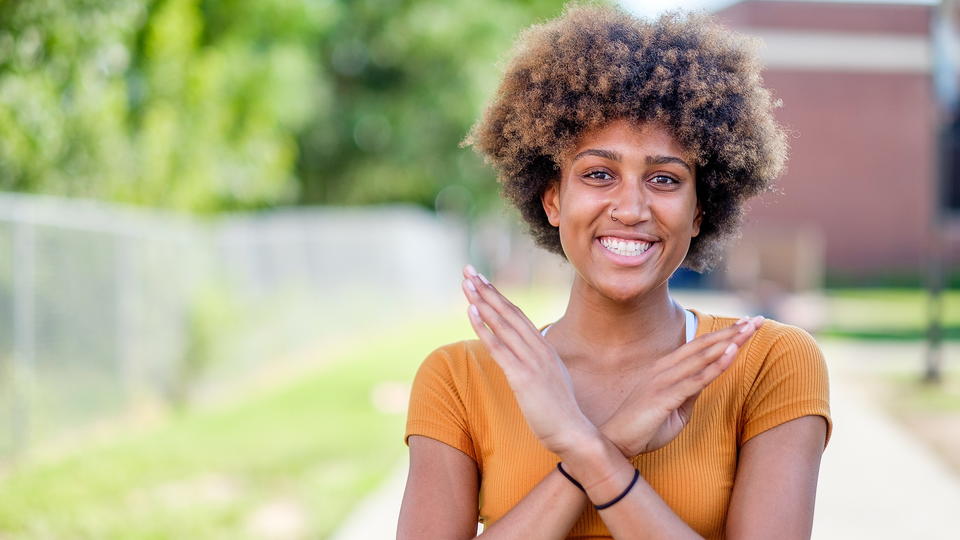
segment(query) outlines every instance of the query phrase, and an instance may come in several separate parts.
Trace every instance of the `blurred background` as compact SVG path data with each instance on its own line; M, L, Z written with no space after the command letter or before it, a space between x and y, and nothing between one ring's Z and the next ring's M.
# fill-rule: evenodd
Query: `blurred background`
M459 291L460 267L469 261L493 278L540 325L561 316L572 271L559 258L534 248L514 213L498 200L495 176L472 151L458 146L498 82L500 64L519 29L562 12L562 0L0 0L0 538L392 538L404 473L403 425L410 381L423 357L440 344L472 337ZM706 9L731 28L759 38L765 81L782 104L776 115L790 133L791 158L777 191L752 203L742 238L731 247L724 267L704 275L680 271L672 281L683 304L728 315L763 313L816 332L831 371L836 432L824 457L814 538L959 538L960 525L951 520L960 504L960 128L956 113L957 9L952 2L831 2L827 1L653 2L621 2L643 17L676 7Z

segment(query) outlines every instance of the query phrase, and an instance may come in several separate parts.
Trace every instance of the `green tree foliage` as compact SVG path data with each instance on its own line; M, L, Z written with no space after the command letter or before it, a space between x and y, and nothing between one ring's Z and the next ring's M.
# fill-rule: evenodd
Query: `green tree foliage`
M431 205L438 190L447 185L462 185L481 199L495 193L492 177L472 151L457 148L498 80L496 61L505 55L515 34L524 26L559 12L561 1L472 0L353 2L349 10L341 10L332 31L320 36L321 62L332 79L332 105L316 116L301 136L300 173L304 186L303 197L307 201L356 203L406 200Z
M561 0L263 0L0 0L0 189L97 198L205 212L294 202L356 204L404 200L430 206L442 186L461 185L483 201L495 191L491 175L471 152L457 148L499 75L494 65L521 27L559 12Z

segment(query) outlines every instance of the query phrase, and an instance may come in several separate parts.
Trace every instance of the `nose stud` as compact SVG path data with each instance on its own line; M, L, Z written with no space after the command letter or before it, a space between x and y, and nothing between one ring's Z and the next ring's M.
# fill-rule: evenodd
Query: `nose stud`
M616 211L616 208L612 208L610 214L610 218L614 221L620 221L614 216L614 212Z

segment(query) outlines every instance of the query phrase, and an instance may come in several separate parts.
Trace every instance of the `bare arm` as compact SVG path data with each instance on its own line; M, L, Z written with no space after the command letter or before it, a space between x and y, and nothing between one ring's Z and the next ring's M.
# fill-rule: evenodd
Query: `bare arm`
M789 539L810 539L818 475L826 431L826 423L820 416L804 416L772 428L751 438L742 446L726 527L727 537L735 540L768 538Z
M728 513L726 537L735 540L778 538L788 540L810 539L812 526L817 482L827 425L819 416L805 416L770 429L750 439L741 450L733 493ZM701 538L677 516L642 478L623 500L600 514L614 538L621 540L639 538ZM609 466L620 468L613 486L599 487L590 494L594 501L617 496L616 485L626 486L633 474L632 467L617 464L616 457L595 460L582 469L582 474L600 474Z
M410 460L409 470L399 518L397 539L441 538L446 539L459 539L472 538L476 535L479 481L476 464L471 457L446 444L427 437L414 435L409 438Z
M427 538L460 539L474 538L476 534L478 511L478 472L474 460L458 450L441 442L422 436L411 436L409 440L410 450L410 469L400 513L397 539L416 539ZM512 509L493 525L485 528L482 538L564 539L586 506L587 497L555 470L548 475Z
M680 539L697 539L701 537L670 508L641 475L625 497L608 508L598 512L615 540L663 538ZM564 456L564 463L576 477L593 479L591 483L583 483L593 504L602 504L613 500L627 488L636 473L633 466L610 441L604 438L588 451L575 456Z

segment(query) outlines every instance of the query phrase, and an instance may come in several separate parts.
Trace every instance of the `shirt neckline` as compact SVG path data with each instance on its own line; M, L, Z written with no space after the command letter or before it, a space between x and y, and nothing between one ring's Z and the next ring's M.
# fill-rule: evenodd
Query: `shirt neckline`
M689 309L684 308L685 318L685 341L689 342L698 335L699 325L699 318L698 314ZM547 332L553 323L549 323L541 331L542 336L546 336Z

